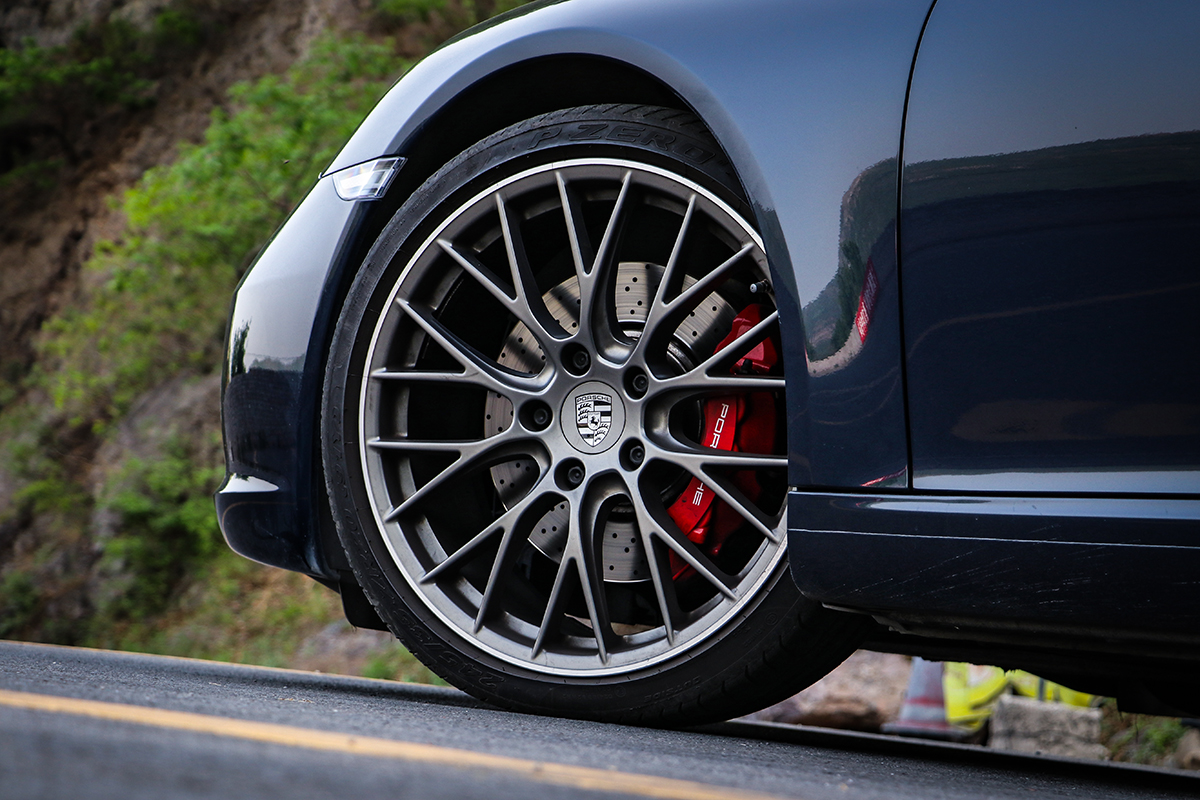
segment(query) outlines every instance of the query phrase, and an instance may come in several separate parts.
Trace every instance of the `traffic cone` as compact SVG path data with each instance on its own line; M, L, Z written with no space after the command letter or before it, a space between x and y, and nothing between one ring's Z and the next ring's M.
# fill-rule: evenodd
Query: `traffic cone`
M958 728L947 721L943 683L943 664L914 657L909 681L900 714L896 721L882 725L883 732L905 736L960 741L973 737L974 732Z

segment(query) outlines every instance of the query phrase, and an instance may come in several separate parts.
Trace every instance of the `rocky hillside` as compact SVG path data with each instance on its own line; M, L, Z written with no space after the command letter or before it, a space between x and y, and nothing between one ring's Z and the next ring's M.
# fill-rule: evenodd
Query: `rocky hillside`
M413 59L444 38L494 10L497 3L467 0L9 0L0 11L0 454L0 637L71 643L138 646L238 658L258 622L247 620L220 645L171 644L171 627L194 623L218 594L214 580L241 582L245 590L225 587L225 606L241 597L251 617L254 591L292 592L288 614L308 613L319 627L335 618L335 603L302 582L283 584L231 559L220 544L210 499L220 472L218 374L224 311L236 279L365 112Z

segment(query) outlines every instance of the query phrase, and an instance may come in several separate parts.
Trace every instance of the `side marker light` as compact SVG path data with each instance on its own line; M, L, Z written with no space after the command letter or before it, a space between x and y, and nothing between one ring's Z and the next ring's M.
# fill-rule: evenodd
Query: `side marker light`
M341 199L349 201L379 199L384 195L393 178L405 161L403 157L386 157L372 160L340 170L332 176L335 189Z

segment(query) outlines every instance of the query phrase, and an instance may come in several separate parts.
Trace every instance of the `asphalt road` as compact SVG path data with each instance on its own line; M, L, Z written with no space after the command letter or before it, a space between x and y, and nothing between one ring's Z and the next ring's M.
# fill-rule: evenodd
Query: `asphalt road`
M657 730L525 716L486 707L453 690L362 679L113 652L0 642L0 798L135 798L240 797L280 800L298 798L473 798L531 800L546 798L802 798L806 800L865 798L1167 798L1200 795L1200 778L1158 770L989 752L981 749L781 726L736 723L691 730Z

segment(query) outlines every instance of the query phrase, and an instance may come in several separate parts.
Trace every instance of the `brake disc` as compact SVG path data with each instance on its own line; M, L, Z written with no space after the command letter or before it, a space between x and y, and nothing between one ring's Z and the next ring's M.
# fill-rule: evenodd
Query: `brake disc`
M737 311L717 293L712 293L678 326L667 352L671 362L682 373L713 353L716 347L730 330ZM630 509L617 505L606 520L601 556L604 581L623 583L647 581L651 573ZM615 312L623 332L632 340L639 337L664 269L660 266L641 262L623 262L618 265L615 286ZM498 361L503 366L525 373L539 373L546 358L531 331L519 321L506 336ZM492 481L502 504L508 509L528 491L537 479L538 467L528 458L499 464L491 468ZM561 561L569 519L566 503L561 503L538 520L528 541L554 563ZM578 323L579 294L577 278L572 277L548 290L542 298L550 315L566 330L571 331ZM513 425L513 404L503 395L489 392L485 404L485 429L491 437ZM695 284L695 279L685 275L682 289Z

